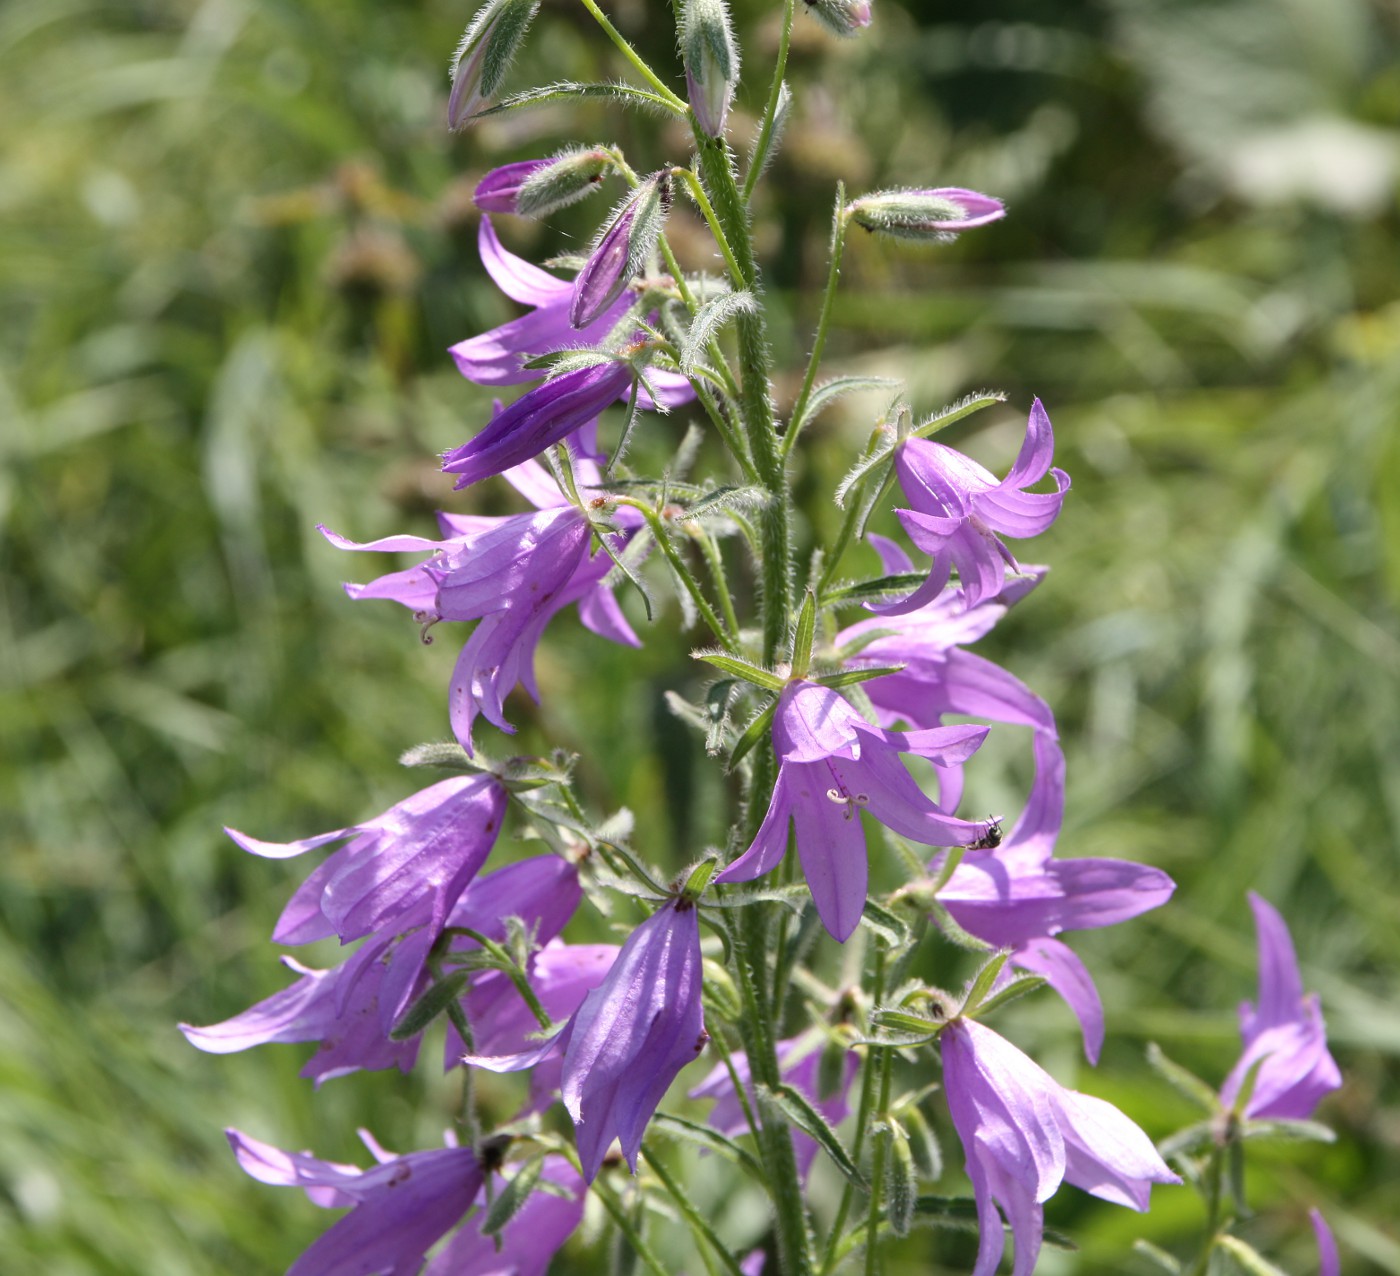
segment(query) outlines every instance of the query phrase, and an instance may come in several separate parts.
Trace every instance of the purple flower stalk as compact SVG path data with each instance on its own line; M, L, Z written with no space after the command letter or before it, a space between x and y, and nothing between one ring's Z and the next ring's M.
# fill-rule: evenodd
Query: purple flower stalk
M570 322L575 329L585 328L605 313L646 265L656 245L670 202L670 176L666 170L660 170L642 181L619 205L610 223L602 230L574 284L569 314Z
M1065 1180L1100 1198L1140 1211L1147 1209L1152 1183L1179 1183L1141 1129L1108 1102L1061 1087L1033 1061L980 1022L956 1018L939 1035L949 1110L964 1151L978 1212L980 1240L973 1276L993 1276L1004 1249L1003 1215L1012 1232L1015 1248L1014 1276L1031 1276L1043 1238L1043 1204Z
M995 848L967 853L936 897L962 929L996 947L1011 949L1010 964L1044 977L1066 1001L1080 1022L1086 1056L1096 1064L1104 1037L1104 1009L1091 976L1076 954L1056 937L1065 931L1111 926L1166 903L1176 886L1161 870L1131 862L1106 858L1056 859L1051 856L1061 827L1064 802L1064 758L1054 738L1041 734L1035 738L1036 779L1025 809L1009 835Z
M1341 1074L1327 1048L1325 1027L1317 994L1304 994L1296 954L1286 925L1279 913L1260 896L1250 891L1248 898L1254 914L1258 943L1259 990L1257 1003L1242 1002L1239 1012L1244 1051L1221 1088L1221 1102L1232 1108L1251 1069L1259 1067L1242 1115L1253 1118L1307 1119L1323 1096L1341 1085Z
M506 790L493 775L475 775L445 780L424 789L364 823L288 843L261 842L230 828L225 831L243 849L268 858L289 858L336 841L353 839L316 869L296 891L280 917L273 934L273 942L297 945L337 936L345 943L380 931L399 933L421 925L439 934L453 905L489 855L500 829L506 803Z
M1021 539L1034 536L1048 529L1059 513L1070 479L1061 469L1051 469L1053 438L1051 424L1038 398L1031 408L1024 444L1008 476L999 482L984 468L948 446L924 439L910 437L895 448L895 469L910 508L895 511L917 548L934 556L928 580L903 601L872 608L881 614L895 615L921 608L934 600L948 582L951 567L956 566L968 608L1000 592L1008 567L1015 573L1022 569L998 535ZM1056 492L1034 493L1023 490L1043 479L1048 472L1055 477Z
M703 1024L701 956L697 914L694 906L678 900L665 904L630 935L602 982L587 995L561 1031L532 1050L505 1057L468 1056L467 1063L496 1071L521 1071L562 1053L561 1095L575 1125L578 1151L586 1180L592 1182L614 1137L634 1172L646 1124L679 1071L698 1056L707 1039Z
M383 1152L364 1131L360 1133L379 1163L369 1170L320 1160L305 1153L288 1153L230 1128L226 1134L242 1168L254 1179L273 1185L301 1187L319 1207L352 1208L296 1260L286 1276L409 1276L420 1269L428 1249L454 1226L472 1204L484 1182L483 1171L469 1148L449 1147L397 1156Z
M789 822L795 823L798 855L817 910L829 933L843 943L856 927L865 905L868 877L864 832L856 813L863 808L899 835L923 844L941 846L968 844L985 837L989 825L957 819L923 793L898 758L902 751L924 758L941 768L955 768L974 752L988 733L985 727L960 726L902 733L873 728L838 692L811 682L795 681L782 690L773 722L773 744L781 765L769 809L749 849L714 878L718 882L748 881L774 869L786 853Z

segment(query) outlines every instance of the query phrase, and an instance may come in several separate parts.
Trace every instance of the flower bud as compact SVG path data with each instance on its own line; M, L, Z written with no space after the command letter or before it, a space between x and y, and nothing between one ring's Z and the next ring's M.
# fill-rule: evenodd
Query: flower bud
M880 191L860 197L848 206L847 212L856 223L866 229L902 238L944 240L952 233L985 225L1005 216L1005 207L998 199L960 188L937 188L933 189Z
M580 200L595 190L612 164L610 157L600 149L573 148L551 158L521 161L502 166L489 172L476 187L474 197L477 207L487 212L516 214L524 216L542 217Z
M575 280L569 315L571 326L582 328L596 319L617 299L635 276L643 270L655 246L670 204L670 176L666 170L660 170L647 178L622 202L610 223L597 239L583 268Z
M861 29L870 25L872 18L869 0L805 0L808 12L836 35L843 37L853 36Z
M448 104L448 127L455 131L465 126L478 109L495 95L525 34L539 7L539 0L489 0L475 16L466 30L453 58L451 74L452 87Z
M686 74L689 101L702 130L711 137L719 137L723 132L734 89L739 77L739 54L733 38L729 15L724 0L685 0L680 23L680 43Z

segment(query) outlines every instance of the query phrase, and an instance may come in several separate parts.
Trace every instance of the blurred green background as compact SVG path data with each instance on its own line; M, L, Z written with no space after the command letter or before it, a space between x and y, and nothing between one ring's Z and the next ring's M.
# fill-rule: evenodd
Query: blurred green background
M337 582L374 571L324 545L317 521L364 540L456 507L433 457L477 428L490 404L455 374L443 348L516 312L479 273L470 189L485 168L577 140L622 140L639 166L686 156L685 139L601 105L513 114L454 139L442 129L446 59L471 11L461 4L312 0L7 0L0 10L0 1267L7 1273L173 1275L281 1270L329 1221L301 1198L245 1180L222 1143L221 1126L349 1160L358 1123L401 1150L434 1142L444 1120L429 1055L411 1085L381 1075L334 1080L312 1101L296 1046L212 1059L186 1046L174 1023L223 1019L286 982L265 937L300 868L251 860L220 835L224 823L270 838L300 836L376 812L416 787L394 760L404 746L443 735L452 635L426 650L397 609L350 605ZM1400 625L1400 7L1392 0L986 0L976 5L877 3L874 27L842 44L800 19L791 70L798 105L761 206L778 357L790 367L809 341L834 185L961 184L1005 197L1008 220L932 254L853 239L829 349L832 370L898 373L922 411L989 384L1011 399L958 436L993 467L1012 456L1032 394L1047 402L1074 490L1059 525L1025 556L1054 563L1050 581L983 646L1048 698L1062 719L1071 785L1062 853L1120 855L1164 866L1181 885L1171 906L1118 930L1075 939L1108 1003L1110 1043L1096 1074L1082 1066L1070 1016L1050 998L1017 1009L1014 1037L1066 1080L1115 1100L1159 1136L1191 1116L1141 1061L1148 1039L1217 1082L1238 1053L1233 1006L1253 991L1255 950L1243 891L1258 888L1287 915L1348 1081L1318 1113L1340 1132L1335 1147L1269 1151L1250 1181L1259 1216L1244 1232L1289 1271L1315 1270L1303 1209L1319 1204L1339 1232L1347 1272L1400 1272L1400 1005ZM540 657L546 708L512 701L524 749L559 740L579 749L591 799L634 809L644 851L679 863L711 838L714 767L664 707L663 690L697 685L673 606L636 656L560 622ZM1043 1273L1144 1270L1126 1242L1188 1243L1201 1218L1189 1192L1160 1190L1148 1220L1063 1191L1048 1213L1083 1244L1078 1257L1046 1252ZM512 77L515 86L622 72L580 7L552 0ZM829 494L875 410L858 400L814 429L798 465L808 518L830 522ZM604 213L598 201L540 228L509 219L501 234L535 260L576 248ZM739 106L759 106L776 40L775 10L748 2L737 8L748 68ZM667 6L623 0L615 21L668 74L675 72ZM966 1271L967 1243L918 1235L901 1250L891 1272ZM1015 789L990 778L969 802L1011 810ZM708 250L679 214L677 244L697 264ZM598 1250L577 1244L575 1270L596 1270Z

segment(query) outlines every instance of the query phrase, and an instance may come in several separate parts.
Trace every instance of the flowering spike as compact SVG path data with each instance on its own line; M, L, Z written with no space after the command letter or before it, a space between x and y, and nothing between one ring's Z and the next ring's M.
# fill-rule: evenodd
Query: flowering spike
M449 129L456 131L464 127L478 110L495 95L525 34L539 7L539 0L489 0L475 15L465 32L454 55L451 73L452 85L447 112Z
M583 268L575 280L569 314L573 328L582 328L593 322L617 300L635 276L643 270L657 242L670 202L670 176L666 170L659 170L642 181L617 208L612 219L597 239Z
M728 9L723 0L686 0L680 16L680 43L686 74L689 101L702 131L712 138L723 134L735 86L739 78L739 55L733 37Z

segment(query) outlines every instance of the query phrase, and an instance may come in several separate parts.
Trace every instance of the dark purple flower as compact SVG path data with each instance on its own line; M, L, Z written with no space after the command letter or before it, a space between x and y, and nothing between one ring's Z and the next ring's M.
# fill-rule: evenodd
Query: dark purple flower
M984 226L1005 216L1005 208L1000 200L963 188L935 188L931 189L900 189L875 192L859 197L848 206L848 213L857 224L868 230L911 239L947 239L957 232Z
M582 329L595 322L620 298L631 282L645 267L655 248L670 201L670 176L665 169L645 178L623 201L615 211L612 220L600 233L574 283L569 313L570 324L576 329Z
M1258 943L1259 990L1257 1003L1243 1002L1239 1012L1244 1051L1221 1088L1221 1101L1227 1108L1233 1106L1248 1073L1258 1064L1253 1087L1242 1114L1254 1118L1307 1119L1323 1096L1341 1085L1340 1071L1327 1049L1325 1026L1317 994L1304 994L1296 955L1286 924L1277 911L1260 896L1250 891L1248 898L1254 914Z
M576 202L596 190L613 163L610 155L598 148L571 148L549 158L520 161L502 166L488 172L475 188L474 201L484 211L542 217Z
M486 1215L475 1216L454 1234L424 1270L423 1276L544 1276L553 1257L582 1221L587 1189L579 1175L563 1156L549 1155L543 1159L541 1179L557 1190L533 1190L522 1208L496 1237L481 1234L480 1226Z
M1335 1239L1330 1227L1321 1212L1314 1208L1308 1211L1319 1253L1319 1276L1340 1276L1340 1259Z
M1013 1276L1031 1276L1042 1244L1044 1203L1064 1180L1103 1199L1141 1211L1147 1208L1152 1183L1179 1183L1141 1129L1108 1102L1064 1088L1015 1047L979 1022L958 1018L949 1023L940 1036L944 1084L954 1125L963 1146L978 1212L981 1243L972 1276L994 1276L1004 1247L1003 1216L1016 1244Z
M322 1161L305 1153L288 1153L231 1129L226 1134L241 1166L252 1177L267 1184L300 1187L319 1207L351 1209L295 1261L287 1276L411 1276L420 1269L428 1249L466 1214L484 1183L483 1171L469 1148L452 1147L414 1152L401 1156L384 1153L364 1132L360 1133L380 1163L368 1170Z
M623 295L590 325L576 331L568 317L574 287L506 250L500 243L488 217L482 217L479 230L479 250L484 267L501 290L513 300L534 308L529 314L452 346L449 351L462 375L479 385L514 385L540 379L540 370L523 366L536 356L577 348L602 346L636 301L631 295ZM688 379L680 374L653 368L646 375L661 405L669 408L689 402L695 395ZM644 386L638 397L643 409L656 405ZM617 392L621 398L631 393L630 381Z
M538 701L533 669L533 654L547 624L560 610L577 603L582 623L600 636L632 646L640 645L605 581L613 562L602 549L590 554L593 530L587 514L565 502L540 466L529 463L505 475L526 496L545 507L535 513L498 518L443 518L445 529L461 529L438 543L413 537L395 537L360 545L321 529L334 545L350 550L432 549L436 555L417 567L383 577L365 586L346 586L352 597L388 598L409 607L421 623L479 620L458 659L450 687L450 716L458 740L471 753L473 723L479 713L507 733L515 729L504 719L503 700L518 682ZM588 463L580 462L576 473L585 484L595 474ZM631 511L618 511L618 523L627 524ZM627 533L613 534L618 549Z
M1031 408L1025 441L1008 476L999 482L985 468L948 446L922 438L908 438L895 448L895 470L911 509L897 509L899 519L916 546L934 557L928 580L903 601L872 608L878 612L892 615L915 610L933 601L948 582L951 567L956 566L968 608L1001 591L1008 567L1014 572L1022 570L998 535L1021 539L1040 534L1053 524L1071 480L1061 469L1051 469L1053 438L1050 420L1037 398ZM1054 474L1056 492L1034 493L1023 490L1043 479L1048 472Z
M453 905L489 855L500 829L506 803L506 790L493 775L474 775L444 780L416 793L370 821L284 844L262 842L232 829L225 830L242 849L270 858L288 858L339 840L353 839L316 869L296 891L280 918L272 937L277 943L304 944L336 935L345 943L377 932L400 933L422 925L439 934Z
M1052 854L1064 815L1064 757L1057 743L1047 734L1035 737L1036 779L1024 811L1009 835L995 848L967 853L936 897L962 929L994 946L1011 950L1011 964L1046 978L1079 1018L1087 1058L1096 1063L1104 1036L1103 1008L1092 979L1077 955L1056 937L1065 931L1110 926L1164 904L1176 887L1161 870L1127 861L1104 858L1054 859Z
M486 212L507 213L517 213L517 202L521 188L528 179L547 167L551 162L548 158L513 162L496 168L488 172L476 186L473 197L477 207Z
M823 1032L810 1032L799 1037L778 1042L776 1047L781 1079L807 1097L831 1126L839 1125L849 1113L849 1091L859 1066L859 1057L852 1051L844 1052L838 1084L832 1094L822 1097L819 1092L818 1074L826 1038ZM728 1068L720 1062L688 1096L693 1099L717 1099L708 1117L710 1125L730 1138L748 1131L747 1122ZM794 1149L800 1175L805 1181L819 1146L809 1135L793 1130ZM732 1054L734 1070L747 1092L751 1108L756 1104L746 1052Z
M672 901L663 906L630 935L602 982L586 996L560 1032L526 1052L504 1057L468 1057L467 1063L497 1071L521 1071L562 1053L561 1095L575 1124L578 1149L586 1180L592 1182L614 1137L634 1171L645 1127L678 1072L698 1056L707 1039L703 1026L701 957L697 915L694 906Z
M924 758L941 767L956 767L976 750L988 732L986 727L961 726L903 733L873 728L838 692L811 682L795 681L782 690L773 722L773 744L781 765L769 809L750 847L714 879L718 882L748 881L772 870L782 860L787 847L789 821L795 823L798 855L817 910L828 931L842 943L856 927L864 908L868 877L864 831L856 812L862 808L897 833L921 844L944 846L972 843L986 836L989 825L957 819L923 793L898 758L902 751Z

